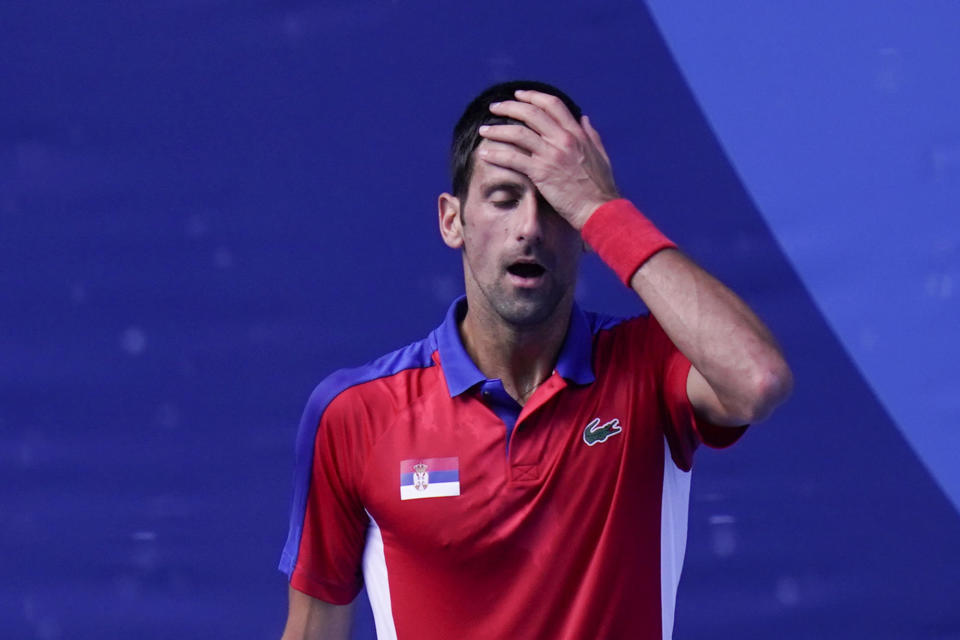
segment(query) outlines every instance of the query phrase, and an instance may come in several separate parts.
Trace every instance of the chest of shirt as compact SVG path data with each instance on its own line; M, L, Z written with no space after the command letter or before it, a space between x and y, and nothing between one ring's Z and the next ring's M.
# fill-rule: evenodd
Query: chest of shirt
M441 391L424 396L392 417L368 453L360 490L363 504L380 528L386 543L401 544L411 552L420 547L434 554L455 549L460 560L474 548L481 555L499 544L510 545L547 527L564 527L564 522L604 501L613 509L659 510L658 503L648 497L659 493L663 464L662 414L656 390L643 380L599 381L582 387L569 385L555 375L529 401L508 440L503 421L478 397L466 394L451 398Z

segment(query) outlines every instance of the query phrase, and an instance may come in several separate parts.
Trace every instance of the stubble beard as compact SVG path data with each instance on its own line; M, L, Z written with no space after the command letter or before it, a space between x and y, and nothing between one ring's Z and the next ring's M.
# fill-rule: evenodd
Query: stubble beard
M565 289L553 280L538 290L520 289L512 286L507 282L501 282L489 287L478 285L489 307L507 324L517 328L528 329L544 324L553 316L565 295Z

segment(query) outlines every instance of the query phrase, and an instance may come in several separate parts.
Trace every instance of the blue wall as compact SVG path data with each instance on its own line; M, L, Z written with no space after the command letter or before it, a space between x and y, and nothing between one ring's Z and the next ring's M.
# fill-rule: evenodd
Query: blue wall
M489 3L472 10L442 2L199 2L6 3L0 9L0 505L0 631L10 638L278 637L285 614L285 585L275 566L286 531L295 425L312 386L335 367L358 363L426 334L462 287L458 256L444 248L435 229L435 196L447 187L445 156L451 126L472 94L498 80L529 76L557 83L576 97L606 140L621 188L696 259L739 291L775 329L797 373L797 392L782 411L729 452L700 455L695 476L687 561L678 606L678 638L947 638L959 635L960 520L956 506L957 341L948 334L958 316L958 161L956 5L947 2L879 9L864 2L774 10L768 5L729 7L629 3ZM586 306L617 313L639 305L599 263L588 260L578 295Z
M699 2L695 8L655 0L650 6L700 106L764 218L838 337L902 432L956 506L960 506L960 379L955 366L960 356L960 206L960 5L944 2L818 3L773 12L765 2L740 2L733 6Z

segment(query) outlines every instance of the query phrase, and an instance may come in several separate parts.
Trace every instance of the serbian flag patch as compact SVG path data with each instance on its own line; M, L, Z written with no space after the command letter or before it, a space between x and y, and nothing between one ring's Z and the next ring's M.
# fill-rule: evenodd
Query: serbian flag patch
M404 460L400 464L400 500L407 500L425 498L460 496L460 490L458 457L445 457L443 458L420 458Z

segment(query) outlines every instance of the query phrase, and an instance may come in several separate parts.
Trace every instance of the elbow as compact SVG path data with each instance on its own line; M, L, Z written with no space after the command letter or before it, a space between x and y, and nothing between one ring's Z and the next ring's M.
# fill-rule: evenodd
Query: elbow
M765 420L789 397L793 390L794 382L793 374L786 362L780 357L776 361L759 368L750 378L747 402L745 404L745 422L753 423Z

